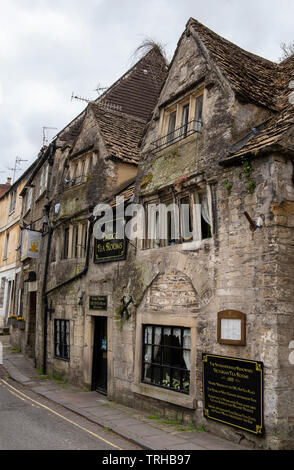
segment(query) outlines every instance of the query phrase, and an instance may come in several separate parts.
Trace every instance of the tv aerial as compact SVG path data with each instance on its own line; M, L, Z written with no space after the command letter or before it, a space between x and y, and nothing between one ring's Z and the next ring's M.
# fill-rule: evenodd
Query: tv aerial
M17 170L18 171L22 171L22 170L19 166L21 162L25 162L29 160L27 160L21 159L21 158L17 156L15 159L15 163L14 168L8 168L8 170L13 171L13 174L12 183L14 183Z
M45 126L41 129L43 129L43 146L45 146L48 142L49 138L48 140L48 135L46 135L46 131L49 130L57 130L57 128L53 127L49 127Z

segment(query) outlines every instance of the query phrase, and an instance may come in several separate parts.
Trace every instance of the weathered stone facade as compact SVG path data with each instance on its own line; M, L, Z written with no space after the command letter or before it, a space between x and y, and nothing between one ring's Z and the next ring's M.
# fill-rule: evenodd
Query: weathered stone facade
M78 118L59 134L54 144L54 157L50 163L50 187L47 196L48 224L45 228L38 267L29 269L37 272L38 291L35 350L37 367L45 366L48 373L67 377L72 382L96 390L97 367L105 377L105 391L109 398L146 410L192 422L233 440L268 449L294 449L293 421L293 361L290 354L294 338L293 307L293 237L294 215L293 150L291 136L293 113L285 104L285 81L283 65L279 66L241 50L191 19L180 39L167 75L156 73L157 95L148 101L152 119L146 120L146 103L133 113L142 98L137 97L121 111L106 109L92 102ZM112 202L116 194L131 196L135 183L134 202L150 205L173 201L180 205L182 200L196 201L201 211L190 213L198 236L194 240L181 234L179 238L163 239L158 232L155 242L139 239L129 244L125 260L94 264L93 209L98 202ZM203 353L262 362L264 366L264 436L260 437L244 430L205 419L203 411ZM243 345L223 344L218 341L218 313L226 310L242 312L246 319L246 338ZM148 350L150 330L153 335L153 352L165 347L166 336L173 336L173 347L181 350L180 379L168 377L166 364L153 357L153 365ZM137 65L103 97L122 107L126 82L141 68ZM90 296L104 296L107 300L106 310L93 310L89 305ZM60 328L68 328L67 334L68 344L60 344ZM152 367L160 371L160 381L148 376ZM149 64L144 64L143 75L148 75ZM155 335L161 330L161 344ZM107 333L101 331L103 322Z

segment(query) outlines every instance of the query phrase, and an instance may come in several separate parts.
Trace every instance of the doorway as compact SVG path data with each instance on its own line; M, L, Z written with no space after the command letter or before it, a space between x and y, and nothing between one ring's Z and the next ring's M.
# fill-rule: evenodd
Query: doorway
M36 291L31 291L33 292L29 292L29 317L28 315L29 322L28 326L27 347L27 353L29 357L34 358L35 358L35 350L36 328Z
M94 333L93 356L92 386L92 389L98 392L103 394L107 394L107 317L94 317Z

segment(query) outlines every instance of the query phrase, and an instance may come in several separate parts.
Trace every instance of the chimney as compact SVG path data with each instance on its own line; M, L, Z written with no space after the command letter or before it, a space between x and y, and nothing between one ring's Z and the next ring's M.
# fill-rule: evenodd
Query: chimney
M11 178L9 177L7 177L7 180L6 185L11 185Z

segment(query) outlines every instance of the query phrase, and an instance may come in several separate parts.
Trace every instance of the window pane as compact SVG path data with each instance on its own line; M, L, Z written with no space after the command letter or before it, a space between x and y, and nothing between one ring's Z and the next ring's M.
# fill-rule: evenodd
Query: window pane
M202 122L203 104L203 94L196 98L195 121L196 119L195 127L197 129L195 130L200 132L202 126Z
M174 138L174 133L176 122L176 111L172 113L171 113L169 117L168 132L167 141L169 142L173 140Z
M187 134L188 126L189 108L189 104L187 104L187 105L183 107L182 116L182 121L181 125L182 127L181 131L182 137L185 137Z

